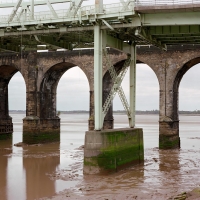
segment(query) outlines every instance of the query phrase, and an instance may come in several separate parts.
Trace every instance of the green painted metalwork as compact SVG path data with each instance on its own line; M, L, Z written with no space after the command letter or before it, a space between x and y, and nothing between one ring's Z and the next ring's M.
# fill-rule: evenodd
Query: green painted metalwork
M76 47L94 47L94 25L98 24L102 30L106 30L106 34L113 40L109 43L117 42L115 46L120 48L126 45L128 40L138 45L153 45L166 50L166 45L181 44L200 44L200 2L196 0L186 0L182 1L174 0L156 0L152 1L148 0L120 0L120 3L108 4L103 4L100 9L94 5L81 7L83 0L56 0L40 1L36 0L26 1L19 0L16 2L1 2L0 8L14 8L9 15L0 15L0 23L1 51L19 51L23 49L22 51L37 50L39 45L46 45L46 49L57 49L62 48L71 50ZM65 10L55 10L52 5L57 3L65 3ZM40 12L36 12L36 7L41 5L46 6L49 11Z

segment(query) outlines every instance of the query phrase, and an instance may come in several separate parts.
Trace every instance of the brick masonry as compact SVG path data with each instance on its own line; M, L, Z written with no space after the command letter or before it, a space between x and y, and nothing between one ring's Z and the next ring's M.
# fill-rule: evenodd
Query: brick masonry
M89 130L94 130L94 87L93 64L93 50L82 50L80 51L52 52L42 53L31 52L27 54L20 55L16 54L6 54L0 55L0 130L0 135L8 132L12 132L12 122L8 113L8 84L13 75L19 71L23 76L26 86L27 97L26 102L26 117L23 121L23 132L27 134L31 130L35 130L35 135L42 131L52 133L52 131L58 133L60 130L60 122L58 119L56 108L56 93L57 85L62 75L69 69L75 66L79 66L87 77L90 90L88 94L90 97L90 113L88 125ZM160 103L159 127L160 137L160 148L176 147L180 145L179 136L178 96L178 92L179 84L184 74L193 66L200 62L200 50L199 45L194 46L184 45L186 46L169 47L168 51L163 51L153 47L138 47L137 52L137 62L147 64L153 70L157 77L159 83ZM111 60L115 67L117 72L119 72L127 56L115 50L110 49L109 52ZM111 79L107 69L106 62L104 59L103 64L103 102L106 98L112 85ZM112 129L114 123L112 111L112 106L104 120L104 129ZM31 117L34 122L30 123ZM171 141L170 145L166 140ZM36 128L32 128L35 123ZM6 125L3 123L7 120ZM53 123L53 126L48 124ZM174 143L174 138L176 138Z

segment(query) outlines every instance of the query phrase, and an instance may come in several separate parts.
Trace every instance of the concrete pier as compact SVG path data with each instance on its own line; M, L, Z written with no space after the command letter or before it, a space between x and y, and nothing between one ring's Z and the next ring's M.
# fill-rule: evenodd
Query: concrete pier
M84 168L83 170L85 174L96 174L110 172L115 171L126 166L131 163L138 164L144 161L143 135L143 130L140 128L124 128L122 129L110 129L98 131L87 131L85 137L84 161Z

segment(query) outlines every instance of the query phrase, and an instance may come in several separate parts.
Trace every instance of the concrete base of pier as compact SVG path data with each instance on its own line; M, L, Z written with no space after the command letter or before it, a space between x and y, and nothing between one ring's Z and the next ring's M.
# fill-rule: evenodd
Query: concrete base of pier
M60 118L50 119L41 119L36 116L30 116L23 119L23 143L30 144L48 143L55 142L59 142L60 140Z
M124 167L132 163L136 164L140 163L144 161L143 135L143 130L139 128L129 128L125 129L110 129L98 131L87 131L85 137L84 160L84 166L83 170L85 174L96 174L108 172L112 171L116 171L116 170Z

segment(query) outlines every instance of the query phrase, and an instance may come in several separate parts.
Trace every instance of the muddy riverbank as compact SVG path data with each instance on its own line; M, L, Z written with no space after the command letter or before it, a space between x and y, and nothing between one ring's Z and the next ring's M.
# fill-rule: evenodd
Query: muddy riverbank
M84 137L87 126L88 115L84 114L76 115L61 115L61 139L60 143L42 145L24 146L15 146L13 145L22 141L22 115L17 114L13 115L14 129L13 138L8 141L0 143L0 199L5 200L13 200L17 199L24 200L41 200L52 199L56 200L65 199L91 200L96 199L103 200L107 199L111 200L132 199L150 199L163 200L178 196L179 200L185 196L191 194L187 199L200 199L199 197L195 197L193 189L200 186L200 135L199 116L180 116L180 126L181 150L158 150L158 140L159 136L158 129L158 116L154 115L142 115L136 116L136 121L137 127L142 127L144 134L144 155L145 159L144 164L133 166L115 173L106 175L83 175L82 171L83 167L83 148L78 148L84 144ZM115 115L115 128L128 127L127 117L124 115Z
M73 181L78 181L76 185L61 192L50 198L42 198L45 199L51 199L55 200L66 199L82 199L86 200L99 199L105 200L137 199L141 199L145 200L152 199L180 199L178 200L187 199L200 199L200 191L198 187L200 187L200 150L160 150L156 148L145 150L146 156L144 164L133 166L109 175L82 175L82 165L83 151L81 150L74 151L74 155L72 155L76 161L71 167L71 170L67 171L61 171L56 174L52 175L52 178Z

